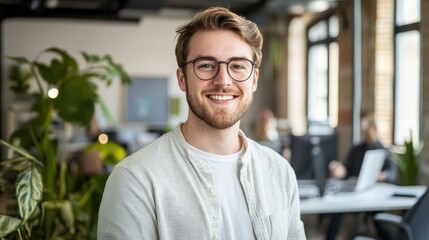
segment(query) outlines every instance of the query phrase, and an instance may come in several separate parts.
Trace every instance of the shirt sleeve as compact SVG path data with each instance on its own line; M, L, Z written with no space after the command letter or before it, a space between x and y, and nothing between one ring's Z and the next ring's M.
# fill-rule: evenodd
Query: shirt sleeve
M126 239L130 240L145 239L158 239L156 227L156 217L154 208L154 204L151 191L149 186L144 186L141 181L125 168L117 166L110 175L105 187L102 200L99 211L98 227L97 234L97 239L101 240Z

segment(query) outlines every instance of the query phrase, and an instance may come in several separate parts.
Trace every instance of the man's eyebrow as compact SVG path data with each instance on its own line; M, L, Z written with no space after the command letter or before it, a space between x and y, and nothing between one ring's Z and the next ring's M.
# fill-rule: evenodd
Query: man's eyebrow
M194 59L200 59L198 58L207 59L213 59L217 61L223 61L218 59L213 56L209 55L197 55ZM245 56L233 56L224 61L228 61L234 59L248 59L252 60L252 59Z
M193 59L200 59L198 58L209 59L213 59L218 60L214 57L209 55L198 55Z

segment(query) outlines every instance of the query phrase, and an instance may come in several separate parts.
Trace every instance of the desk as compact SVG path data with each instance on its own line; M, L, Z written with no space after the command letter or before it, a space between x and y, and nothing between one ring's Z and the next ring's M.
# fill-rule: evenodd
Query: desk
M301 200L301 214L313 214L336 213L359 212L379 211L400 210L410 209L414 205L418 199L425 191L427 187L425 186L400 186L384 183L379 183L370 189L360 192L333 194L329 194L322 197L315 197ZM393 197L394 193L413 194L417 197Z

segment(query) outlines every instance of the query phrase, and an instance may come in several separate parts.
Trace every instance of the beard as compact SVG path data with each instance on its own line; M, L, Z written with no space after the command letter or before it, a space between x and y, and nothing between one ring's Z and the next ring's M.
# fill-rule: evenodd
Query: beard
M197 96L192 96L189 92L188 85L186 85L186 96L189 107L192 112L200 119L208 125L214 128L219 129L224 129L232 127L235 124L241 119L251 106L253 99L253 95L250 95L250 98L245 99L241 101L235 111L230 112L222 108L215 110L215 112L211 113L201 100L200 102ZM226 92L221 88L217 87L214 89L205 92Z

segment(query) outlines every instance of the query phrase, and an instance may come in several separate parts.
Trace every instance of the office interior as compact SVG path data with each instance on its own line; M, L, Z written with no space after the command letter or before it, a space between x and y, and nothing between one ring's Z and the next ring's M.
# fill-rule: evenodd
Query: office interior
M405 140L410 139L410 131L416 147L421 141L423 148L419 156L419 185L429 185L429 94L429 55L429 16L423 13L429 10L429 1L421 0L240 0L223 1L163 0L158 1L120 0L112 1L90 0L74 1L0 0L1 106L1 137L6 140L25 114L21 108L28 106L28 99L17 98L10 90L9 74L14 62L9 60L7 56L24 56L32 60L43 50L55 46L77 56L82 51L101 55L108 54L121 64L132 80L132 85L123 85L114 80L111 86L98 85L100 95L114 119L114 123L107 121L97 108L95 116L99 128L124 145L130 154L186 119L188 109L184 93L177 87L176 72L177 66L174 53L176 28L190 20L196 11L211 5L220 5L228 7L258 24L264 36L263 62L260 68L261 75L252 107L241 122L241 128L246 135L274 149L290 160L292 154L291 137L314 135L321 136L331 141L326 149L335 150L330 158L340 160L344 158L349 148L360 141L359 118L361 110L374 111L380 139L391 151L401 152ZM266 110L270 111L275 122L273 135L259 138L256 132L262 113ZM69 139L72 152L86 145L85 129L74 126ZM144 106L138 105L144 113L139 116L131 103L140 97ZM315 239L323 235L324 229L317 229ZM311 229L315 220L305 215Z

